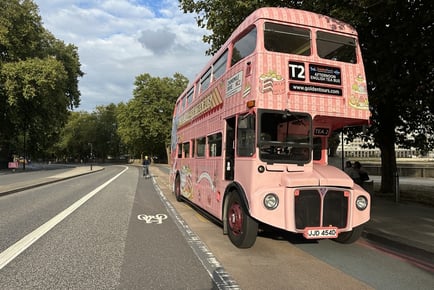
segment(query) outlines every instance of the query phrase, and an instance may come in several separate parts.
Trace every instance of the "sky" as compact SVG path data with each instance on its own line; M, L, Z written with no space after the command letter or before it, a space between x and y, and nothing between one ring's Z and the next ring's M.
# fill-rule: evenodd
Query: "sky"
M185 14L178 6L178 0L33 0L38 6L44 27L58 39L77 46L81 65L81 69L85 74L79 81L79 89L81 93L81 102L76 111L94 111L97 106L103 106L113 103L128 102L132 97L135 78L142 74L147 73L154 77L172 77L177 72L187 77L191 81L202 69L210 57L205 55L205 51L209 48L208 44L203 43L202 36L208 32L197 27L194 14Z

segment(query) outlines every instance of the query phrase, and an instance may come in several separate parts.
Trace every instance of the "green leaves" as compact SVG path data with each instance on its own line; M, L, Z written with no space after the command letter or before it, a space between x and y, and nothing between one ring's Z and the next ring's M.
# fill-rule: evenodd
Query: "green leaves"
M133 93L133 97L127 104L123 104L118 107L118 117L119 127L118 131L122 140L131 151L133 155L138 156L143 153L151 156L158 155L161 159L165 154L165 148L170 142L170 134L173 110L176 100L188 84L188 79L177 72L172 78L164 77L152 77L150 74L146 73L136 77L135 86Z
M47 103L54 103L56 95L62 97L62 94L66 87L67 75L62 63L53 58L37 59L39 58L32 58L24 61L13 62L5 63L2 67L0 72L3 78L5 91L9 105L17 107L23 104L22 102L29 102L34 101L40 105ZM65 105L64 99L62 104Z
M30 153L41 154L49 148L56 140L61 129L67 120L69 108L78 107L80 100L80 93L78 89L78 78L84 74L80 69L80 64L76 47L70 44L66 45L44 29L38 11L38 6L32 1L5 0L0 2L0 163L7 161L12 154L25 154L24 150L25 146L21 140L28 139Z

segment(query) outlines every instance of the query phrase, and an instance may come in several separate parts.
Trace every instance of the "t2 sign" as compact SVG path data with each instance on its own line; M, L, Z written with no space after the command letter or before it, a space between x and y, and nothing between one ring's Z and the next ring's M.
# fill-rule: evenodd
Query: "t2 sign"
M329 128L315 128L314 131L314 135L321 136L328 136L329 134Z
M289 77L291 80L295 80L304 81L305 79L305 68L304 63L294 62L289 62Z

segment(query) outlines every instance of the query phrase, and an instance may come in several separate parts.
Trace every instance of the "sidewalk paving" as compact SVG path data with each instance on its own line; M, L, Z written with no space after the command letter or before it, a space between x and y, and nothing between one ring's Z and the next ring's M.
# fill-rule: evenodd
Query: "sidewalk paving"
M96 172L104 169L104 167L98 166L93 166L91 171L90 166L79 166L71 169L65 172L60 173L51 175L47 177L41 177L33 179L29 179L11 183L6 181L11 176L8 174L0 175L0 196L9 194L25 190L52 183L71 178ZM26 172L15 173L18 174L26 174Z
M434 268L434 208L429 206L414 203L402 202L397 203L389 198L374 195L372 199L371 212L371 219L365 226L363 237L380 246L398 250L425 262L428 267ZM47 184L82 175L97 172L104 169L104 167L98 166L94 166L92 171L89 166L79 166L60 174L54 174L48 177L41 178L4 185L8 175L0 175L0 196ZM157 169L160 175L167 175L167 170L163 170L158 167L166 165L160 165L153 166L153 170ZM431 187L434 192L434 179L430 179L426 182L432 182Z
M427 262L431 268L434 268L434 208L429 206L414 203L404 202L397 203L389 198L375 196L372 198L371 213L371 219L365 226L363 237L371 241L384 246L404 252L423 261Z

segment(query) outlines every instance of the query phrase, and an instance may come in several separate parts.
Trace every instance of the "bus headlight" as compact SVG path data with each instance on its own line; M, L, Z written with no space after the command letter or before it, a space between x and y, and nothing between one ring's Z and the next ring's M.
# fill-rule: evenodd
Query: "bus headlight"
M368 205L368 201L366 197L364 196L358 196L356 200L356 206L358 210L364 210L366 209Z
M268 193L264 198L263 202L265 207L270 210L276 209L279 203L279 199L277 195L273 193Z

